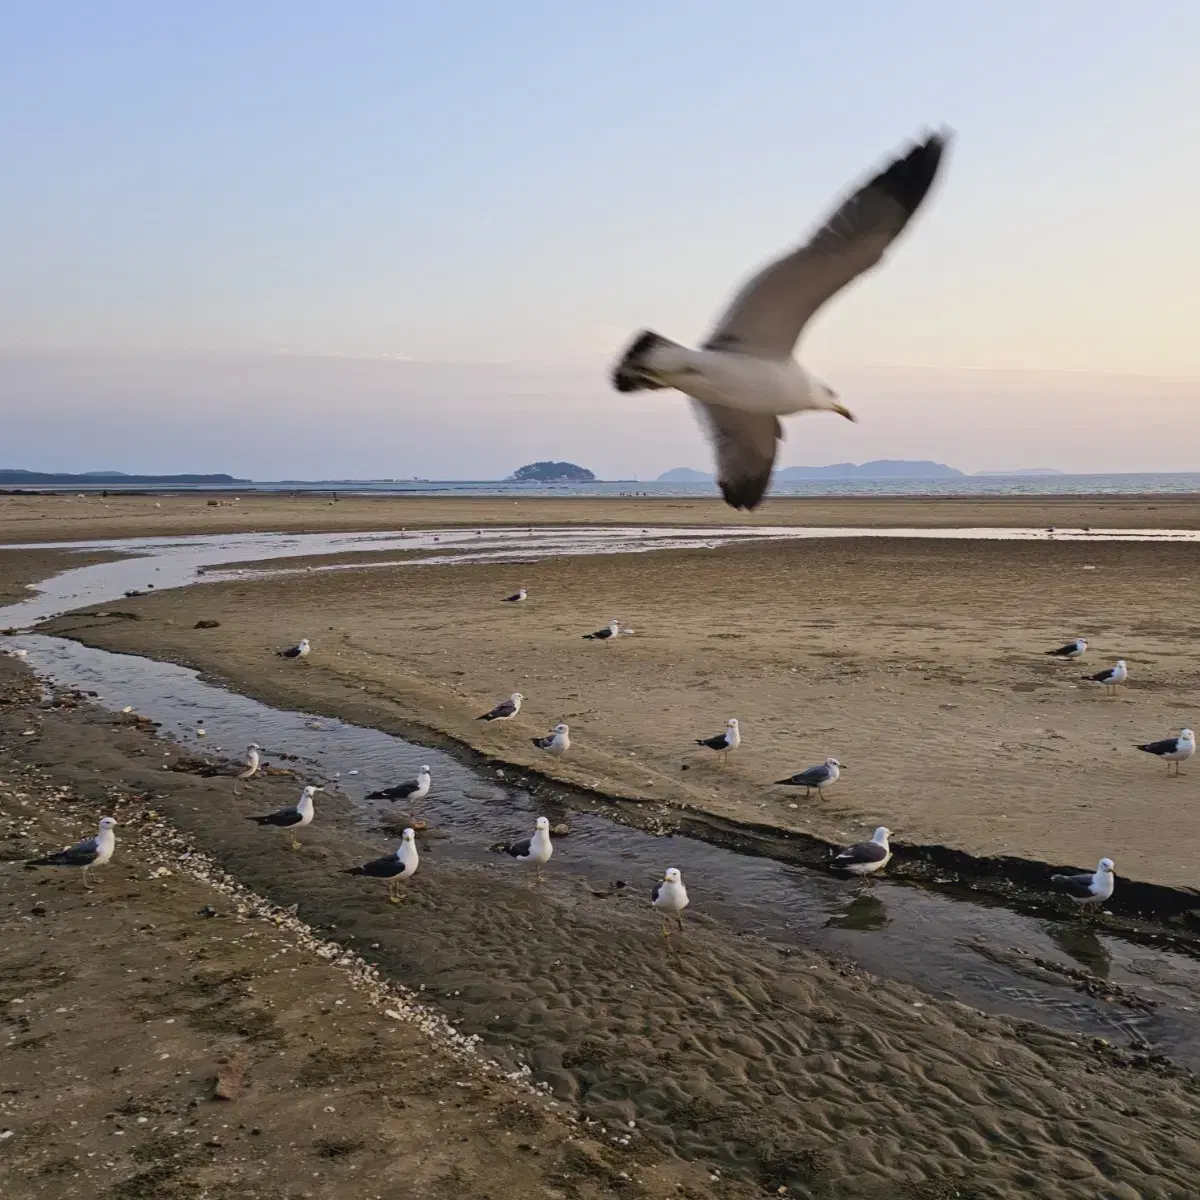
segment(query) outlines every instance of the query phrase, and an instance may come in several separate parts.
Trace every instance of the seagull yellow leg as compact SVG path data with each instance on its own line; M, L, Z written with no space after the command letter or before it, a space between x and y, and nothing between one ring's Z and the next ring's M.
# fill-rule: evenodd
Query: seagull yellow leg
M88 868L84 867L82 870L82 877L84 888L87 890L93 890L88 879Z
M664 938L670 938L670 933L669 924L666 918L664 918L661 926L660 935Z
M678 928L681 936L683 932L683 925L682 914L681 912L677 914Z
M289 831L290 841L290 847L293 851L297 851L301 849L301 844L296 837L295 834Z

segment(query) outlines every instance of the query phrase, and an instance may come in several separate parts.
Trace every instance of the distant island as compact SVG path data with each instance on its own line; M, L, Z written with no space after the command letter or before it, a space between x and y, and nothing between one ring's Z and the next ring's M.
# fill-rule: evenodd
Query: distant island
M823 466L797 466L781 468L775 472L774 478L778 481L809 479L891 479L895 478L940 479L964 477L964 472L944 464L923 460L875 460L862 464L840 463ZM659 482L702 482L714 480L713 474L684 467L669 470L658 477Z
M592 471L569 462L540 461L523 466L507 478L513 482L566 483L577 483L594 481L596 477Z
M68 486L115 487L139 485L218 486L243 485L252 482L225 474L133 475L118 471L96 471L81 473L40 472L17 469L0 469L0 486Z

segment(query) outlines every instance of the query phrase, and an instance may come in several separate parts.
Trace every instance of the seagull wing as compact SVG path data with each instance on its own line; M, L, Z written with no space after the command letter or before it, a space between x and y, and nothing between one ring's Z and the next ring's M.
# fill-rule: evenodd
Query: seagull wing
M852 846L839 853L833 861L835 866L845 866L860 863L880 862L888 856L888 850L883 846L874 842L864 842Z
M524 858L529 856L531 852L531 843L532 839L525 839L518 842L510 844L504 847L506 853L515 858Z
M87 867L95 861L99 853L98 838L94 836L61 851L30 861L30 865L54 865Z
M823 304L854 279L876 265L922 203L936 176L949 135L940 133L928 137L852 193L805 244L760 271L742 287L706 342L705 348L778 357L790 355L805 324Z
M726 502L736 508L754 509L762 499L769 485L779 440L783 438L783 430L778 418L770 414L757 414L693 400L693 407L707 430L714 446L718 467L718 482Z
M1137 749L1156 755L1163 755L1177 752L1179 748L1179 739L1175 737L1136 746Z

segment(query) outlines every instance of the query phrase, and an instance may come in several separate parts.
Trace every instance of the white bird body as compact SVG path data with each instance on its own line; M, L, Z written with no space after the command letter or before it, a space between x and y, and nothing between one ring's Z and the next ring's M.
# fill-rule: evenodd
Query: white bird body
M246 769L237 778L244 779L253 777L258 771L261 763L260 748L257 744L252 743L247 747L246 758Z
M1112 896L1115 887L1114 862L1108 858L1102 858L1093 874L1074 874L1070 875L1056 874L1051 876L1052 881L1064 885L1067 892L1076 903L1083 905L1090 905L1105 902Z
M95 844L96 848L96 856L90 866L94 867L104 865L112 858L116 843L114 828L116 822L111 818L106 818L101 821Z
M570 748L569 726L564 723L559 723L548 737L532 739L535 746L549 753L560 756L566 753Z
M294 827L304 827L310 824L314 818L315 812L313 798L318 788L310 784L304 788L300 799L296 806L296 811L300 814L300 818Z
M507 854L521 862L534 865L539 881L541 877L541 866L549 860L553 853L553 847L550 837L550 829L548 817L537 817L535 834L529 839L507 845L503 848Z
M429 792L431 787L431 772L428 766L422 766L419 771L417 777L417 787L410 795L410 799L415 800L419 800L424 799Z
M809 410L831 410L833 397L829 389L811 376L803 366L789 355L781 358L766 358L715 350L696 350L666 342L654 346L644 360L650 369L671 379L676 388L703 404L713 404L752 413L782 416Z
M890 829L881 826L877 828L869 842L852 846L843 851L834 859L832 864L835 869L857 876L866 876L882 870L888 863L893 855L889 845Z
M689 897L679 869L671 868L665 872L663 881L652 892L652 905L658 909L674 915L681 913L689 905Z
M415 840L415 830L405 828L402 835L403 839L400 846L397 850L395 857L404 866L404 877L410 876L416 872L419 864L419 856Z

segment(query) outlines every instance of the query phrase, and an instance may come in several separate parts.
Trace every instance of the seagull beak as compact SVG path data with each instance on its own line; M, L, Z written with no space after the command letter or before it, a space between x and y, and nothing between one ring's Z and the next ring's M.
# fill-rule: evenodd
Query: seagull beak
M852 422L856 422L857 419L851 411L841 404L836 402L831 405L831 410L835 412Z

